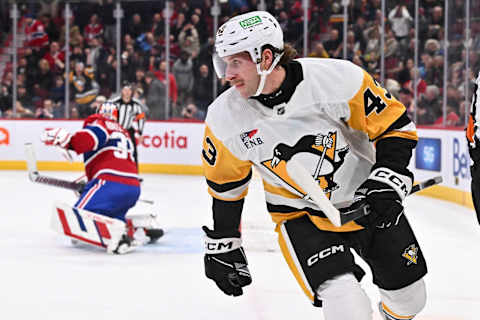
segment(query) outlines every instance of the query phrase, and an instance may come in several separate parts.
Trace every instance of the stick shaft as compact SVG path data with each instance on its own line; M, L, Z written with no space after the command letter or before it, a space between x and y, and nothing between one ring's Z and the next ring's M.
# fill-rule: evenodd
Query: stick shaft
M35 155L35 151L31 143L25 143L25 152L28 172L29 178L32 182L37 183L48 185L80 192L85 188L85 184L80 182L66 180L54 177L45 176L40 174L37 168L36 158ZM139 199L139 201L153 205L155 201L144 199Z
M349 201L333 205L340 209L340 217L342 225L358 218L365 216L369 214L369 206L364 206L352 211L348 211L348 207L354 202L353 201ZM421 182L413 186L408 196L422 190L438 184L442 182L443 180L441 176L436 176L438 177L431 178ZM344 210L342 213L342 208Z

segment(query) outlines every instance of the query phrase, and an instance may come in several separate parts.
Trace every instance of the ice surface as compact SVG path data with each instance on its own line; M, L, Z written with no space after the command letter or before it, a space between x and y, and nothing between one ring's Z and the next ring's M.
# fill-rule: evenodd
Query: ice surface
M141 198L155 200L154 210L158 212L167 234L156 244L143 247L130 254L119 256L109 255L98 249L72 246L69 240L49 230L49 221L54 201L62 201L73 204L75 200L73 192L28 182L26 171L3 171L0 177L0 192L2 196L0 234L0 311L1 319L46 319L51 320L122 319L194 319L263 320L322 319L321 309L312 307L298 286L271 238L273 227L266 212L259 182L255 180L246 201L245 215L246 225L245 238L249 233L253 239L245 239L253 281L242 297L234 298L225 296L204 276L201 225L211 225L211 201L203 178L199 176L143 175L144 183ZM418 196L410 196L406 200L407 214L421 244L428 262L429 272L426 277L428 300L426 308L416 319L423 320L477 320L480 307L480 229L472 210L446 202ZM378 300L378 293L369 275L361 282L375 305ZM80 173L44 172L49 175L71 179L78 177ZM258 232L251 232L252 225L258 224Z

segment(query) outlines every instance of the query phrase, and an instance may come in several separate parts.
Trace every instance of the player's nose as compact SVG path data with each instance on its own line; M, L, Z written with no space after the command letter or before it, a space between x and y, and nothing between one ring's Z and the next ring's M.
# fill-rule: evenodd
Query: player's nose
M227 81L231 81L231 80L235 79L236 75L236 72L233 71L232 68L231 68L227 66L226 70L225 71L225 78Z

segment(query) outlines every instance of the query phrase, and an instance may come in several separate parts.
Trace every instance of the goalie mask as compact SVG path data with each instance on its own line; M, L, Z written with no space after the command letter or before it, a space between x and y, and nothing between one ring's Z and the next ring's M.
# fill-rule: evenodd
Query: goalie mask
M283 32L277 20L269 13L265 11L252 11L232 18L221 26L216 33L215 44L215 52L213 55L213 62L216 73L219 78L224 78L226 74L226 69L227 65L222 58L235 54L247 51L251 58L256 65L257 72L260 76L260 81L258 87L254 96L258 96L262 91L265 84L266 76L271 73L280 60L283 54L284 45L283 40ZM269 45L274 55L274 59L268 70L261 70L262 54L262 49Z
M118 121L118 110L115 104L111 103L113 102L106 102L102 104L101 104L97 111L97 114L99 114L103 116L108 119L115 121Z

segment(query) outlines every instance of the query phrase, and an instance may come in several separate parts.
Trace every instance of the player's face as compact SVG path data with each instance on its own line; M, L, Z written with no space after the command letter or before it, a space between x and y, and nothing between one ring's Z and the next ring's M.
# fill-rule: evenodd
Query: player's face
M255 94L260 79L257 73L256 66L248 53L244 52L225 57L224 60L227 65L226 68L226 80L229 81L230 85L235 87L238 92L245 98L247 98Z

